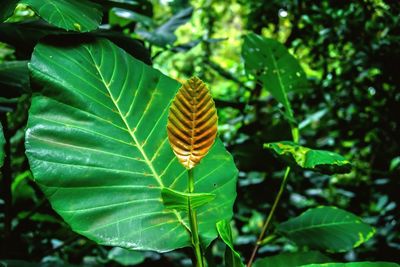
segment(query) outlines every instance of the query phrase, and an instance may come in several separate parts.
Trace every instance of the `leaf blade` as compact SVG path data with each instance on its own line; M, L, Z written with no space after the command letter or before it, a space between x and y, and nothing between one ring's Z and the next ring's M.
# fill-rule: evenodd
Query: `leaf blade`
M283 223L278 226L278 231L282 232L290 239L300 246L307 246L314 249L325 250L335 252L343 252L358 246L367 241L375 234L375 229L364 222L353 214L335 207L325 206L321 206L317 208L310 209L298 216ZM313 237L318 236L318 238Z
M301 146L296 143L289 141L283 141L277 142L264 144L264 148L266 148L273 152L274 154L286 162L291 166L296 168L300 168L319 172L327 174L342 173L346 173L350 172L351 168L351 163L342 156L336 153L328 151L311 149L307 147Z
M185 170L176 159L167 141L166 128L169 104L180 84L130 56L107 40L95 39L84 44L66 47L50 41L40 44L36 48L29 66L34 79L44 87L44 95L33 97L26 135L26 151L35 180L49 199L52 206L75 231L101 244L129 248L163 252L190 245L190 240L187 228L188 222L180 212L165 210L161 197L161 188L166 187L182 192L186 187ZM206 246L218 235L213 227L219 218L231 218L234 198L237 171L231 157L219 139L195 171L198 178L194 183L200 192L209 192L216 195L214 200L198 208L199 225L202 240Z

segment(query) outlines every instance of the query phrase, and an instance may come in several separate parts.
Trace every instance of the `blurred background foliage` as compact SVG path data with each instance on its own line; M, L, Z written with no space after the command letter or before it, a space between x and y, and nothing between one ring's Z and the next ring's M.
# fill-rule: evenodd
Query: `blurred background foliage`
M248 260L266 214L276 195L283 173L284 165L261 147L263 143L290 139L290 130L279 105L260 84L245 74L241 51L243 35L252 32L281 41L299 61L309 78L310 88L307 92L290 96L296 119L301 131L301 142L310 147L334 151L343 155L353 163L353 172L345 175L328 176L305 171L291 176L274 220L275 225L319 204L334 205L355 213L377 228L377 234L368 242L356 250L332 255L336 260L379 260L400 262L399 189L400 160L399 127L400 78L398 64L400 60L400 6L398 2L378 0L348 1L273 0L269 1L245 0L186 0L136 1L135 8L127 8L116 1L97 1L105 6L101 34L107 35L109 29L133 40L148 52L140 54L150 65L150 55L153 66L171 77L181 81L195 74L209 85L217 105L219 114L219 134L234 157L239 169L238 197L235 206L234 229L237 249ZM58 217L33 181L24 152L24 131L30 99L29 81L24 77L16 77L19 86L0 83L0 112L6 136L10 141L6 149L8 155L3 172L0 206L2 258L44 262L49 265L74 265L115 266L139 264L138 266L190 266L190 249L163 254L133 252L100 246L76 234ZM15 60L29 60L30 52L37 39L28 34L35 32L57 33L57 29L40 21L30 9L19 4L14 15L0 27L0 64ZM282 237L272 237L259 249L259 257L296 251L296 247ZM223 245L216 241L208 251L218 265L221 261ZM8 23L23 23L13 27L11 32L22 30L18 36L25 39L10 40L7 34ZM33 21L40 24L33 29L22 25ZM123 39L119 45L128 50L130 45ZM8 173L12 180L3 179ZM1 72L3 76L14 74Z

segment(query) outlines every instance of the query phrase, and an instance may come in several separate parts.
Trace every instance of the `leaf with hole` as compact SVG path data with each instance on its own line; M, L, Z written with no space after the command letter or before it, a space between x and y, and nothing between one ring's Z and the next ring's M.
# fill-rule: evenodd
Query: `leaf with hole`
M291 166L295 168L299 168L316 171L322 173L328 174L341 173L347 173L351 171L351 163L342 156L336 153L328 151L311 149L290 141L283 141L277 142L264 144L264 148L266 148L273 152L275 155L287 163Z
M344 252L356 247L369 240L375 233L375 229L362 221L360 218L349 212L334 207L326 206L310 209L298 216L280 224L277 229L298 245L320 250L324 250L334 252Z
M281 267L295 267L313 263L322 263L331 261L330 258L321 253L317 251L308 251L306 252L284 253L273 256L263 258L258 260L254 262L254 267L262 267L266 266Z
M196 208L205 205L211 201L215 198L215 194L207 193L187 193L179 192L175 190L172 190L168 188L164 188L161 190L161 194L164 206L169 209L186 210L188 209L188 202L190 198L191 207Z
M135 59L106 39L96 39L82 44L65 46L49 40L36 46L29 66L34 80L43 87L43 95L33 97L26 132L26 152L34 178L49 200L52 206L75 231L101 244L127 248L163 252L191 245L186 212L165 209L161 195L162 188L184 192L187 187L187 170L179 163L169 144L166 130L169 107L181 84ZM236 195L236 182L237 170L231 157L220 140L217 140L209 153L194 170L196 190L216 195L213 200L197 209L201 239L205 247L217 236L215 225L218 220L232 218L232 208Z
M229 267L242 267L246 266L242 262L240 254L234 249L231 227L228 220L222 220L218 222L217 222L216 226L220 237L222 240L226 245L225 254L224 256L225 264L224 266Z
M97 29L101 22L102 16L102 9L100 5L87 0L21 0L20 3L27 5L39 16L49 23L68 31L70 30L80 32L88 32Z
M304 72L298 61L290 54L284 45L275 40L252 33L245 35L242 50L242 55L244 59L246 72L252 75L261 81L263 85L276 99L279 102L285 107L285 114L289 121L294 122L294 116L288 96L289 92L301 92L307 90L309 86Z

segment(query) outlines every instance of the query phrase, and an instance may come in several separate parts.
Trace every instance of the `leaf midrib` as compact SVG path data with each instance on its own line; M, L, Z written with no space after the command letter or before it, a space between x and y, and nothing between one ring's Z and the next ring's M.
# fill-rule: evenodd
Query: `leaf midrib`
M119 114L127 129L129 133L136 145L138 149L143 156L146 163L149 167L155 178L159 184L161 189L165 187L160 177L156 171L151 161L147 156L147 155L143 149L143 148L133 132L131 130L128 123L125 118L112 94L110 89L109 86L111 83L107 83L103 76L99 66L97 64L90 50L85 45L84 47L88 52L91 58L96 69L99 74L103 84L108 92L110 96L110 98L117 109ZM189 228L183 220L180 214L175 210L173 210L173 212L177 218L179 222L186 230L190 232ZM114 60L115 58L115 53L113 50ZM110 80L111 81L114 74L114 71ZM101 57L103 57L102 53ZM103 49L102 52L103 53Z

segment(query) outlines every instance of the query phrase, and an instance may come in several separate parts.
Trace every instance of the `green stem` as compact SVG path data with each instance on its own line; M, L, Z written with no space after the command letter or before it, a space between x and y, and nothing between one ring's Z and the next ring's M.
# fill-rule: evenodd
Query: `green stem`
M190 198L188 198L188 210L190 226L192 244L194 251L197 263L196 266L199 267L204 267L203 258L200 243L198 231L198 226L196 212L192 207ZM194 181L193 170L189 168L188 173L188 192L193 194L194 190Z
M281 197L283 192L286 187L287 179L289 175L290 171L290 167L287 167L283 178L277 195L275 199L272 207L263 226L262 230L258 238L253 250L250 258L248 262L247 267L251 267L256 255L258 249L260 245L269 226ZM297 143L299 142L299 136L300 138L299 130L298 128L291 125L291 130L293 141Z
M261 232L258 238L255 246L252 252L252 254L249 261L247 265L247 267L251 267L252 264L256 255L257 251L264 236L269 226L274 214L280 200L283 192L286 186L288 176L289 176L290 171L290 167L287 167L277 195L275 199L272 207L264 224Z

